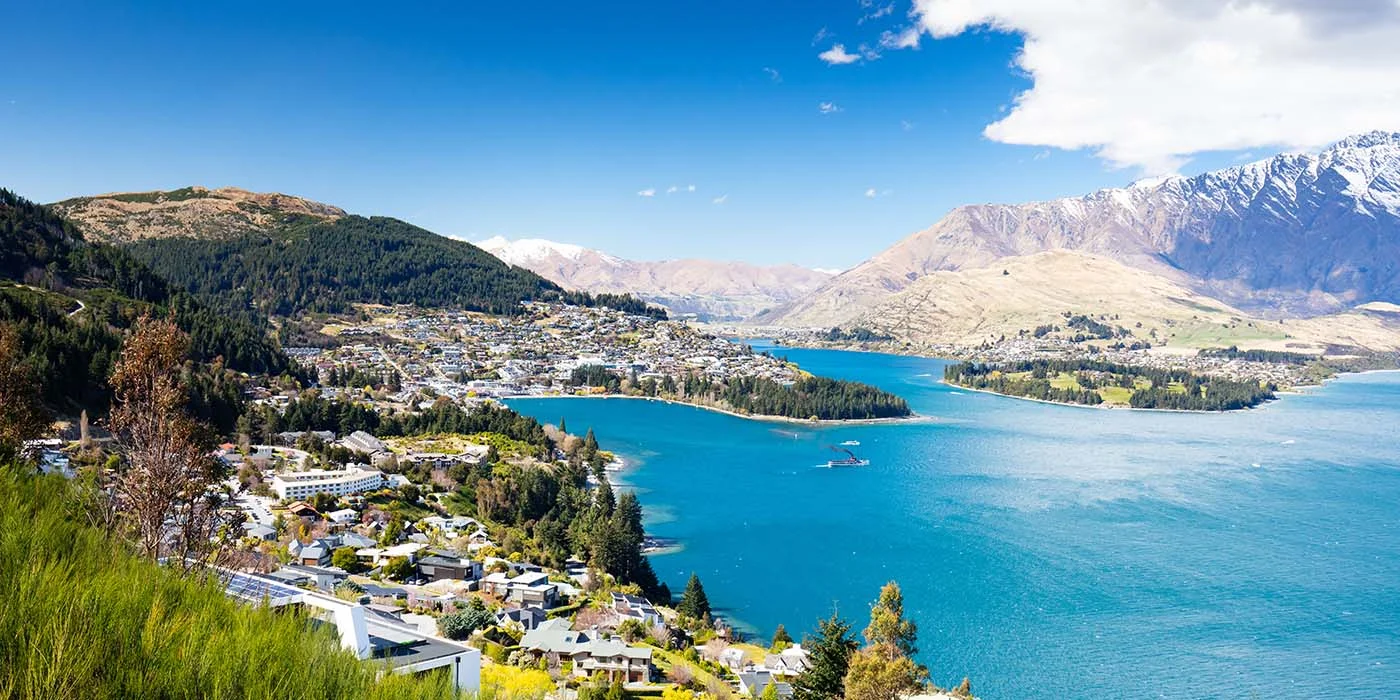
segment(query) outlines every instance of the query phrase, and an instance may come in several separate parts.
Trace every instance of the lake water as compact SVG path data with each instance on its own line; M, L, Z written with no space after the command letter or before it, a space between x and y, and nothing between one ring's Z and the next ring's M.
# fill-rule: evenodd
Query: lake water
M681 551L652 558L658 573L677 593L694 570L721 613L767 636L780 621L797 636L835 608L860 630L881 584L897 579L919 629L920 657L941 685L969 676L982 698L1400 698L1400 373L1354 375L1245 413L1175 414L1053 406L963 391L940 384L942 361L873 354L779 349L813 373L868 382L899 394L934 423L817 427L748 421L689 407L631 400L542 399L511 401L512 407L550 423L564 416L574 433L594 427L601 443L634 465L621 477L641 496L651 534L679 539ZM835 454L826 447L849 439L871 466L849 469L818 468Z

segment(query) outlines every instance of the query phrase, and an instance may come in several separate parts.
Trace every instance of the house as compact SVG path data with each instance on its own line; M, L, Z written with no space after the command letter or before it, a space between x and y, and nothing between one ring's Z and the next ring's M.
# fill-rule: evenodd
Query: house
M394 586L385 586L373 583L359 583L360 587L364 590L366 595L369 595L375 604L392 604L398 601L406 601L408 597L408 592L406 589Z
M762 669L770 672L776 676L785 677L790 677L798 675L805 671L809 667L807 651L799 645L790 647L777 654L766 655Z
M297 563L310 566L324 566L330 563L333 552L339 545L339 541L334 538L321 538L297 547L297 551L291 551ZM294 539L287 549L292 550L294 545L299 544Z
M246 536L266 541L275 541L277 538L277 530L273 527L252 522L248 522L243 525Z
M303 501L294 501L287 506L287 512L295 517L315 519L320 517L320 513L311 505Z
M544 622L525 634L521 642L521 651L536 660L543 659L551 665L559 665L566 661L573 663L573 675L580 677L604 676L611 681L621 681L625 683L639 683L649 681L652 672L650 647L631 647L617 637L605 637L594 631L573 631L569 619L557 618Z
M289 582L298 581L291 585L313 585L319 589L327 591L333 590L336 585L348 578L348 573L342 569L331 567L313 566L292 563L286 565L270 576Z
M293 446L305 436L309 434L315 437L325 443L332 443L335 439L335 433L331 431L311 431L307 432L299 431L279 432L276 437L280 445Z
M482 577L482 565L469 559L445 552L434 552L418 560L418 568L423 577L431 581L449 580L476 581Z
M558 604L559 594L557 585L548 581L548 575L541 572L527 572L510 579L504 573L494 572L481 580L481 590L502 599L526 607L539 607L547 609L554 607Z
M740 671L745 665L745 655L744 650L736 647L727 647L720 652L718 660L725 667L733 671Z
M377 543L374 539L353 531L345 531L338 535L342 547L350 547L356 550L375 547Z
M356 554L360 559L369 561L373 566L377 566L397 558L405 558L411 563L416 560L417 553L426 548L424 544L414 543L404 543L385 548L372 547L357 550Z
M774 675L766 671L753 670L738 673L740 691L754 698L761 697L769 684L774 684L778 697L783 698L790 698L793 692L790 684L777 680Z
M548 615L540 608L513 608L502 610L496 613L496 621L499 626L504 626L508 624L514 624L518 625L527 632L535 629L545 621Z
M332 511L325 514L325 519L335 525L343 527L359 523L359 513L353 509L342 509L340 510Z
M476 519L464 516L451 517L431 516L418 521L419 531L428 532L436 531L448 540L456 539L465 534L485 531Z
M370 455L389 452L387 448L383 442L364 431L355 431L340 441L343 446L354 451Z
M648 627L651 627L662 624L663 618L657 609L646 599L638 596L613 592L611 596L612 600L612 609L624 619L633 619L639 621Z

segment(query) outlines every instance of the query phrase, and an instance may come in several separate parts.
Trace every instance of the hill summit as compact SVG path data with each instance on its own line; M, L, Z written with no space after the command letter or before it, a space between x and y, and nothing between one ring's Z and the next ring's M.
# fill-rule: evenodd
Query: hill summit
M76 224L93 241L120 243L153 238L186 237L207 239L232 237L244 234L260 232L301 219L332 220L346 216L346 212L338 207L280 193L257 193L234 187L210 189L198 185L169 191L114 193L68 199L51 205L55 212Z

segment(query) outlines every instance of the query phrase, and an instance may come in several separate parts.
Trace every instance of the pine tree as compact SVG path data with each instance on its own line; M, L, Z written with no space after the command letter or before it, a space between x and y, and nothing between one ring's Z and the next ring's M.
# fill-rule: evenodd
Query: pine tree
M818 638L809 641L809 667L792 682L794 700L838 700L845 695L844 680L848 670L851 657L858 645L849 635L851 626L834 613L831 618L818 622Z
M568 433L565 419L562 416L558 424L558 429L561 434L567 435Z
M912 656L917 653L916 643L917 629L915 622L904 618L902 592L897 583L892 581L883 586L877 601L872 605L870 623L863 632L868 644L873 647L888 645L894 647L904 656Z
M777 627L771 640L770 647L774 652L780 652L793 644L793 639L786 630L784 625L780 623Z
M702 584L697 574L692 573L683 592L682 599L677 609L681 614L698 619L704 618L710 614L711 608Z

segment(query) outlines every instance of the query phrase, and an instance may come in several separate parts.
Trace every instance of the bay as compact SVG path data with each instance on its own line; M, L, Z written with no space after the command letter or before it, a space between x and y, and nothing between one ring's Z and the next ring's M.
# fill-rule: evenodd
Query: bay
M869 382L905 397L926 423L820 426L747 420L691 407L627 399L512 399L511 407L550 423L565 418L574 433L593 426L601 443L630 463L620 479L640 495L651 534L679 541L679 551L652 557L657 573L677 592L693 570L722 614L763 637L783 622L796 636L836 609L860 630L881 584L894 579L904 588L907 613L919 623L920 658L943 686L969 675L980 698L1191 698L1400 698L1400 373L1352 375L1254 410L1227 414L1164 413L1055 406L960 390L939 383L944 361L864 353L776 348L815 374ZM832 446L853 439L868 468L828 469Z

